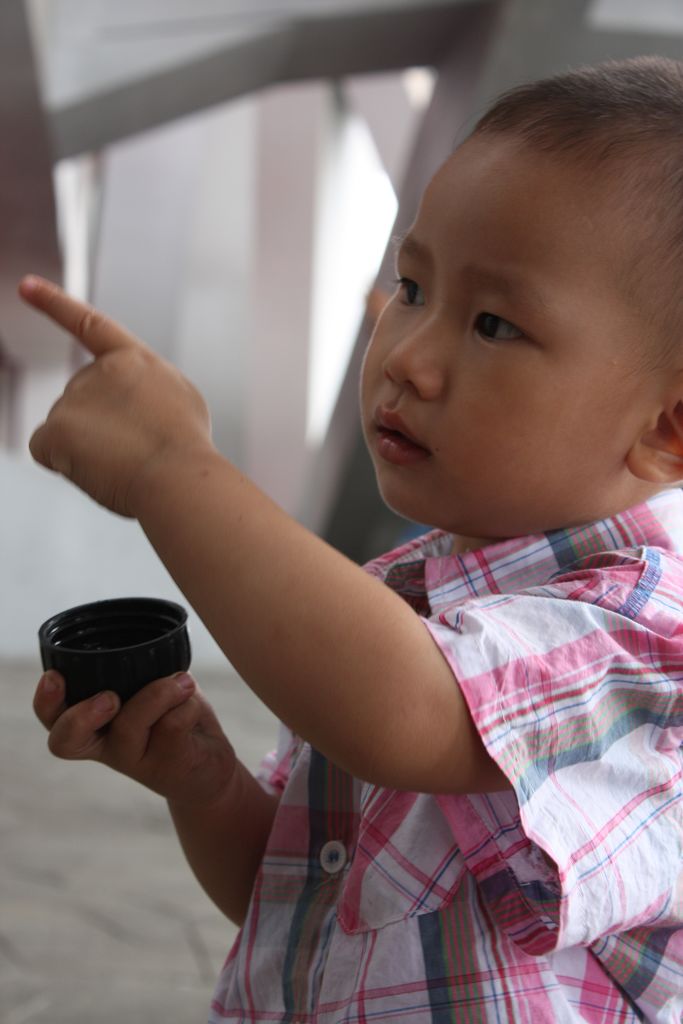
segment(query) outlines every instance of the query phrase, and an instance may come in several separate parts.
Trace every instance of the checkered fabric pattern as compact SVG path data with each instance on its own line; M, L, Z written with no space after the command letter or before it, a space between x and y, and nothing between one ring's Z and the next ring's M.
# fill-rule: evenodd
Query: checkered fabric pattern
M437 530L381 558L366 568L402 595L421 617L453 670L485 745L513 786L504 793L447 797L388 790L354 779L283 728L279 750L264 761L262 783L281 793L279 809L253 892L247 919L222 971L209 1021L327 1024L475 1024L479 1022L538 1024L637 1022L680 1024L683 1013L683 493L667 490L639 507L591 525L506 541L459 556L449 555L452 539Z

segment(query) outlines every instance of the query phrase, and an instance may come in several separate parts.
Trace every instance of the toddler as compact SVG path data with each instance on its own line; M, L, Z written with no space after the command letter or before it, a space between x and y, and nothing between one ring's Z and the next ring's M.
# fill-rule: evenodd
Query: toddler
M432 531L361 569L289 518L212 447L205 404L179 372L113 322L39 278L23 279L21 296L76 336L95 358L78 372L31 441L33 457L115 512L137 518L160 557L244 680L283 722L280 744L254 779L241 764L193 678L183 675L153 682L122 707L109 692L65 710L62 678L50 672L40 681L34 704L56 756L100 760L164 796L191 868L219 909L243 926L218 980L209 1021L343 1024L482 1022L680 1022L683 1009L683 689L683 293L683 64L649 58L583 69L516 89L499 100L436 175L398 252L396 290L378 321L363 364L361 391L363 429L383 498L401 516L433 526Z

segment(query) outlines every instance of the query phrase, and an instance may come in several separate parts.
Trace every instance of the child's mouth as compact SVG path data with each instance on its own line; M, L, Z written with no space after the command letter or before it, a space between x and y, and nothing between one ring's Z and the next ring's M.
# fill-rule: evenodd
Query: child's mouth
M404 435L400 431L378 426L376 437L376 452L383 460L396 465L407 465L422 461L430 456L429 451Z

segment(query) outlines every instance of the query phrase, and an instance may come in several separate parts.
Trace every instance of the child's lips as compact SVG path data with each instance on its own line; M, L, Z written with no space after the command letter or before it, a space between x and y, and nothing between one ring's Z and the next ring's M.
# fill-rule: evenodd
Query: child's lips
M430 456L430 451L421 444L409 431L401 417L395 412L379 408L375 416L376 438L376 450L378 455L386 461L396 465L407 465L422 461Z

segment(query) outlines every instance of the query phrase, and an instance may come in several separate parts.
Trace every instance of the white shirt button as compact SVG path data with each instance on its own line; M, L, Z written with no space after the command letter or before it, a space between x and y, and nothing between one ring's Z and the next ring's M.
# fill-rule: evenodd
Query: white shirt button
M325 843L321 850L320 857L320 863L325 872L332 875L336 874L343 869L347 860L347 854L345 846L342 842L336 840L332 840Z

